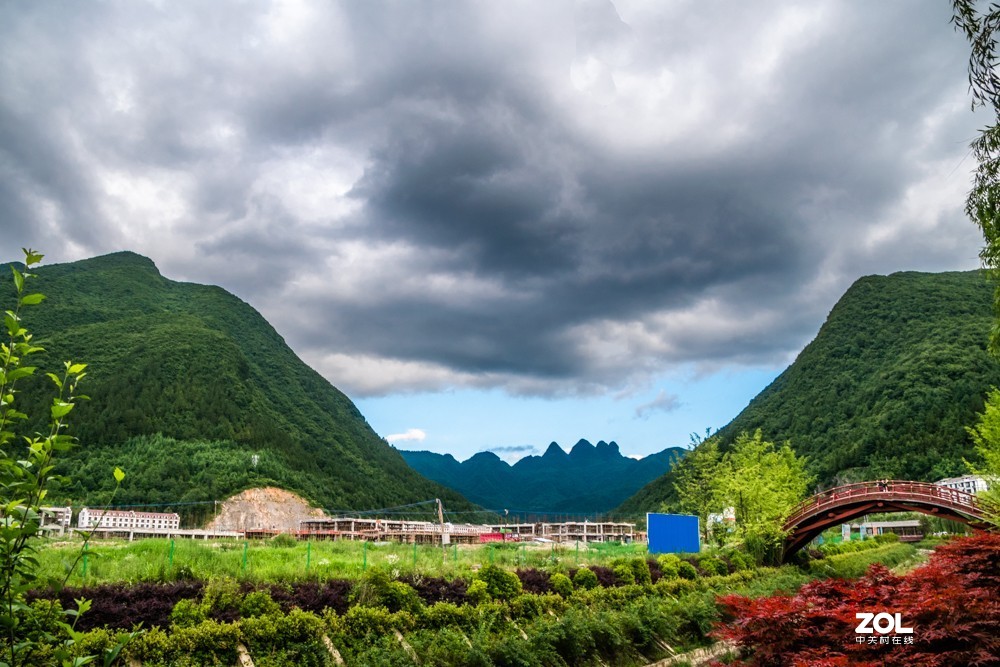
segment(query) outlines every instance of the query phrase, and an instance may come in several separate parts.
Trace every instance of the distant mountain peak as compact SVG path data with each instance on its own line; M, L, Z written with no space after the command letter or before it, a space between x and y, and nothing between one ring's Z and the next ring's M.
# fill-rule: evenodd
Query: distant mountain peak
M472 461L487 462L487 461L492 463L497 462L507 465L495 452L486 450L476 453L468 459L466 462Z
M609 443L602 440L595 445L591 444L587 439L581 439L574 446L570 452L570 457L577 459L591 459L595 458L608 459L616 459L621 457L619 446L613 441Z
M542 458L565 458L569 455L554 441L550 443L550 444L544 453Z
M618 444L614 441L607 443L602 440L597 444L595 448L598 454L614 456L621 456L620 450Z

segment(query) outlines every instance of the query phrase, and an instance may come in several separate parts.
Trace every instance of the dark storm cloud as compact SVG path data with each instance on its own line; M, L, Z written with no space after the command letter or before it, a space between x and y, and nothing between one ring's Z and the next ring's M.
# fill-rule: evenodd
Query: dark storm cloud
M168 3L8 5L0 12L0 204L5 257L30 243L63 260L127 247L149 255L172 277L222 284L262 310L294 347L349 393L366 393L470 385L533 393L592 391L639 383L677 364L778 363L799 350L849 283L866 272L974 267L976 235L959 211L971 164L961 163L976 126L965 104L964 44L948 25L948 4L877 3L629 3L583 0L571 3ZM638 413L672 408L668 397Z

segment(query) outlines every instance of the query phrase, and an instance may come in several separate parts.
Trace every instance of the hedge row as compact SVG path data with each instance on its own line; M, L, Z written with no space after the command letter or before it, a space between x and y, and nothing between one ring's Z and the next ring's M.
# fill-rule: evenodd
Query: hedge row
M644 664L668 654L668 647L701 645L716 616L714 593L706 590L689 591L678 597L662 593L666 590L649 584L576 591L569 601L558 595L521 593L508 600L491 599L475 605L440 602L411 611L356 604L341 615L331 610L318 614L295 609L286 614L273 606L258 616L247 616L232 622L190 618L187 613L177 614L177 622L167 628L152 628L132 639L124 655L147 666L236 665L238 645L244 645L258 667L333 665L327 640L350 665L414 665L416 655L422 665L580 665L603 661L621 665ZM104 628L87 632L76 648L82 654L98 654L116 644L120 632ZM36 661L43 665L47 656L39 654Z
M204 618L223 622L235 621L245 616L238 601L254 593L266 592L280 610L287 613L296 608L320 614L329 608L343 615L352 604L352 590L366 586L371 577L385 577L384 571L374 568L358 581L337 579L320 582L261 585L221 578L206 584L197 580L168 583L107 584L86 588L65 588L58 593L36 592L29 595L29 602L36 599L57 599L64 608L75 608L75 599L84 598L91 600L91 609L80 618L77 628L84 631L99 628L127 630L140 623L146 628L171 625L171 612L182 599L199 608L207 595L211 602L204 609ZM411 595L404 586L413 591L412 596L424 605L446 602L461 605L483 601L483 584L476 586L474 582L490 576L491 595L496 597L496 588L504 577L508 578L508 586L513 586L513 577L521 583L517 590L532 593L570 595L574 590L651 583L667 580L691 580L743 571L747 566L737 559L704 556L682 560L670 554L655 559L627 558L613 560L608 567L596 566L567 569L564 573L535 569L521 569L512 574L494 566L488 566L472 581L406 574L399 578L396 593L403 596Z

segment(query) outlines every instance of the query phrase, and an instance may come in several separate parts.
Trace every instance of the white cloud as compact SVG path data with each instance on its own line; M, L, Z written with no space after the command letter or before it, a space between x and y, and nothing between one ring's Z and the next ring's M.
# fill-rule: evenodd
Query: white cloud
M392 443L406 441L412 441L421 442L425 440L427 436L423 430L415 428L409 428L406 432L398 434L393 434L385 436L386 440Z
M658 394L653 400L638 406L635 409L635 418L640 419L647 419L653 412L673 412L680 408L681 404L679 396L666 392L666 390L661 389Z

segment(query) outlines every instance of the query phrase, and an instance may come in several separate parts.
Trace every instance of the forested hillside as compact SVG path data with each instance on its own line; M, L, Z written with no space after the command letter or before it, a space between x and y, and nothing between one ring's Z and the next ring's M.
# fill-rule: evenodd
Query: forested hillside
M453 509L471 508L463 498L414 472L396 451L376 435L350 400L295 355L275 330L252 307L219 287L175 282L161 276L151 261L128 251L67 264L42 267L32 288L49 296L44 303L25 312L25 324L36 333L35 342L46 348L41 370L56 370L63 359L89 363L85 392L92 398L73 413L72 431L83 442L62 464L73 484L51 499L93 503L104 499L113 484L111 471L116 464L129 473L115 503L178 503L216 500L251 486L274 484L300 493L321 506L334 509L374 508L440 497ZM26 405L35 405L30 414L46 414L40 403L49 389L43 376L24 386Z
M621 455L617 443L601 441L596 445L581 439L568 454L553 442L542 456L529 456L521 459L512 466L491 452L481 452L460 463L450 455L442 455L429 452L401 452L408 463L423 475L457 490L470 500L490 509L530 512L601 513L611 510L645 484L668 470L675 456L683 455L684 449L670 448L638 460Z
M963 460L975 457L965 427L973 424L989 387L1000 384L1000 365L985 351L992 321L992 287L980 271L931 274L910 272L860 278L839 300L815 339L801 352L796 361L718 433L724 448L741 432L761 429L765 438L776 441L789 440L796 451L809 457L809 466L823 485L864 479L893 478L932 480L965 472ZM653 482L619 508L636 515L672 497L672 482L668 475Z

